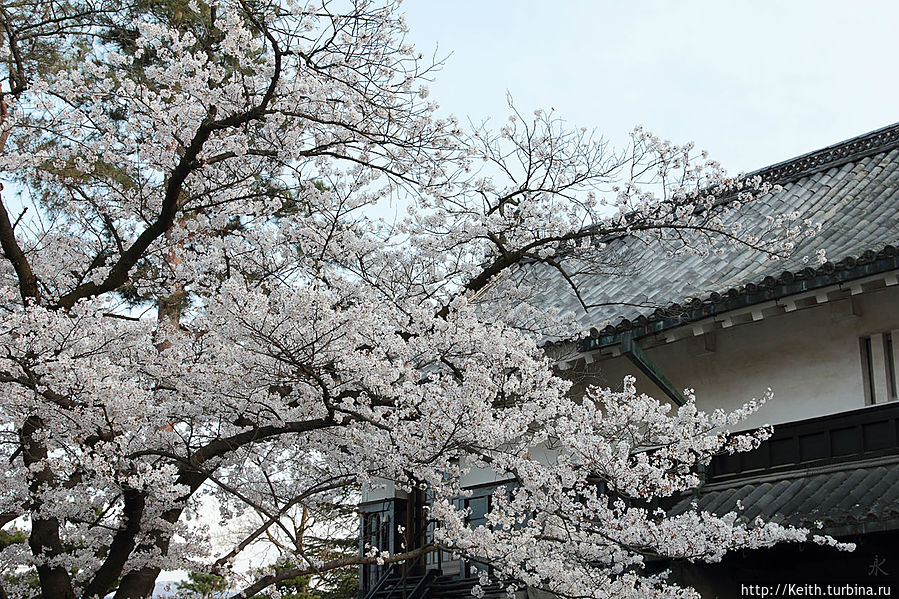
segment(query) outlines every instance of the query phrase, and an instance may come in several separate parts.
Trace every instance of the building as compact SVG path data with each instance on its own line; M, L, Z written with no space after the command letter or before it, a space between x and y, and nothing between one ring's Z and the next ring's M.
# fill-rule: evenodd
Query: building
M733 247L710 257L688 255L662 260L651 252L636 252L626 237L610 241L637 258L627 273L584 276L578 283L585 300L616 304L585 313L568 285L554 270L530 267L531 305L573 311L589 337L547 343L546 351L581 384L619 385L625 373L638 376L638 389L678 402L684 386L695 388L700 409L732 409L772 388L777 396L746 423L747 429L769 423L775 426L774 436L755 452L717 458L707 471L705 484L693 496L681 498L672 509L685 510L695 501L702 509L722 513L742 509L742 515L809 527L859 544L853 555L818 547L790 545L731 554L719 565L665 564L708 597L740 596L740 583L785 582L889 583L899 582L899 407L897 387L899 326L899 128L896 124L752 173L782 188L762 199L749 219L796 211L800 219L822 223L822 232L797 246L794 258L780 261L760 260L756 254ZM363 538L381 547L396 547L388 523L402 521L416 526L415 498L394 497L389 489L363 507ZM404 582L410 591L438 583L433 598L463 588L467 565L439 558L443 577L414 578ZM471 478L472 497L465 499L476 519L486 513L489 494L499 481ZM364 593L385 596L383 571L367 567L360 582ZM824 248L828 261L820 265L801 259Z

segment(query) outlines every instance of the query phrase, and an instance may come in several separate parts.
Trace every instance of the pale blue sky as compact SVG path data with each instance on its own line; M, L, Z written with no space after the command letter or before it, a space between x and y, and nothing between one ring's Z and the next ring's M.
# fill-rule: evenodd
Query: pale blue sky
M718 1L646 2L576 1L543 2L406 0L402 6L410 28L410 38L423 53L452 54L430 90L444 111L477 121L489 117L499 125L507 114L505 99L508 89L522 113L550 107L573 125L598 129L614 142L623 142L628 131L637 124L675 142L695 141L698 147L707 150L732 173L752 170L899 121L899 1Z

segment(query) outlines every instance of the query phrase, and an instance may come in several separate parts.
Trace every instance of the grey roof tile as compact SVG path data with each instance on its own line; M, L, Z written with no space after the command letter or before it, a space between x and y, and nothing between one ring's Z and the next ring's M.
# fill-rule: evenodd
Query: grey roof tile
M753 173L783 186L782 190L759 199L753 212L740 217L749 226L762 223L767 216L797 211L801 217L824 225L820 234L800 241L791 257L778 261L766 260L739 247L725 246L722 254L703 258L687 254L667 259L656 244L649 247L632 236L610 241L601 257L609 263L608 272L591 272L576 260L568 259L565 264L578 273L574 275L585 301L601 305L585 311L562 276L554 269L541 264L525 265L512 279L532 292L526 302L537 308L572 313L585 334L591 327L601 331L610 324L620 331L639 316L652 320L655 308L668 308L667 315L685 319L686 310L672 308L694 298L710 303L712 294L724 294L732 289L745 295L750 287L770 277L775 280L784 273L800 274L816 266L803 262L803 257L813 257L819 248L827 251L830 273L845 271L865 253L888 266L898 261L899 231L899 123L842 143ZM615 268L615 262L624 259L626 268ZM490 302L488 293L480 301Z
M864 525L898 519L899 515L899 463L885 465L848 469L797 476L796 472L788 473L780 480L742 484L735 480L733 487L702 492L698 497L683 499L670 510L669 514L679 514L691 510L695 501L696 509L721 515L734 511L739 512L744 520L751 521L758 517L765 521L773 521L791 525L814 528L817 522L823 522L826 533L827 528ZM743 505L742 513L738 505Z

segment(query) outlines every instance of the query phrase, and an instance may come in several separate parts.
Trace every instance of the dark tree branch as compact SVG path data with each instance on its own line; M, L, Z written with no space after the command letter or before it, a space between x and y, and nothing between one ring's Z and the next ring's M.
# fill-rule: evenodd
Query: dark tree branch
M31 302L37 303L41 300L37 279L26 256L15 238L14 227L10 221L8 213L1 198L0 201L0 242L5 256L11 263L16 273L19 284L20 294L25 305Z
M135 548L137 535L140 531L141 521L146 503L146 495L142 492L132 489L126 489L123 494L123 525L115 534L107 552L106 559L82 593L85 598L105 596L114 586L121 574L127 560Z
M44 599L75 599L71 577L64 566L50 564L51 560L65 552L60 537L60 523L57 517L40 516L42 505L41 495L56 483L54 473L45 462L48 456L47 448L35 439L36 433L43 428L43 422L36 416L30 416L26 420L19 433L24 464L31 472L29 484L29 493L32 503L30 510L32 514L29 544L32 553L38 561L37 570Z

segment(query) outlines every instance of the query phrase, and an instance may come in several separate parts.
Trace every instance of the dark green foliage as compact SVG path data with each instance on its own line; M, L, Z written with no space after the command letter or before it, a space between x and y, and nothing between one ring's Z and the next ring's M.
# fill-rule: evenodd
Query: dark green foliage
M211 599L218 596L223 596L229 587L225 578L216 574L191 572L187 581L178 583L178 589L195 593L204 599Z

